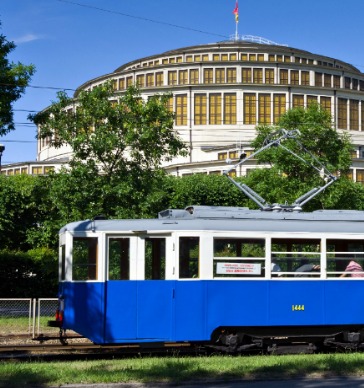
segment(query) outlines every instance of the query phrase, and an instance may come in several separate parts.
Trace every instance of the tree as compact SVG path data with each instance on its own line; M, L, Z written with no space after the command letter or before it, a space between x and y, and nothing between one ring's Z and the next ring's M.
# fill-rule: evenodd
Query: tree
M31 78L35 71L34 65L25 65L19 62L15 63L9 61L8 56L16 47L14 43L8 41L4 35L0 35L0 135L3 136L15 129L13 121L13 113L12 104L19 99L24 92L29 83Z
M53 179L53 193L59 205L63 205L65 219L75 216L84 217L91 217L101 212L110 217L121 216L141 216L145 211L145 202L163 175L160 168L161 162L186 153L185 145L173 129L174 114L167 108L170 95L155 95L146 101L142 100L139 91L134 87L130 87L122 96L116 96L111 84L106 83L89 91L82 91L74 98L70 98L63 92L58 93L58 101L54 102L46 111L29 117L39 126L39 138L51 137L53 147L70 146L72 150L72 158L70 162L71 171L65 170Z
M273 138L276 131L282 128L288 131L297 129L299 134L296 139L288 139L284 141L284 146L291 150L305 160L304 162L280 147L272 147L257 156L259 162L271 164L271 168L255 170L244 181L270 203L291 203L302 195L315 187L321 187L325 183L318 171L324 167L334 175L340 178L340 184L334 183L323 193L317 196L305 206L305 210L310 210L322 208L344 208L361 207L363 190L359 188L353 188L356 184L350 181L347 177L351 162L351 153L353 146L348 133L340 133L333 128L330 114L316 104L312 104L307 109L297 108L287 111L281 118L277 126L257 126L257 138L252 143L255 149L262 147L266 139ZM345 190L351 191L356 196L349 202L344 202ZM313 169L312 164L316 166L317 170Z

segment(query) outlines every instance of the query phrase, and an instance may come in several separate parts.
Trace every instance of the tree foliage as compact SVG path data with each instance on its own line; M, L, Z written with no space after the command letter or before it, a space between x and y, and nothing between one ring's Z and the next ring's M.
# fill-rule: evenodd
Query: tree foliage
M283 128L288 131L298 130L297 138L284 140L284 146L299 156L298 158L281 147L271 147L257 156L259 162L271 164L271 168L254 170L244 181L270 203L291 203L315 187L322 187L326 182L320 174L322 169L340 179L340 185L336 182L306 205L304 210L310 210L324 208L361 208L362 188L358 188L356 184L346 178L351 164L351 152L353 148L350 137L347 133L340 133L333 128L330 114L318 105L312 104L307 109L297 108L287 111L281 118L277 126L257 126L257 138L252 143L253 147L258 149L264 145L267 140L276 136L277 131ZM344 202L345 190L351 190L355 196L355 200Z
M105 83L90 91L86 90L81 91L75 99L69 97L63 92L58 92L58 101L53 103L46 111L29 117L40 126L40 137L52 137L52 145L57 148L68 144L71 148L73 153L71 164L72 168L79 167L81 163L91 170L97 166L108 179L124 176L131 173L138 175L140 171L150 171L160 167L161 162L185 152L185 146L173 129L174 114L168 110L167 103L170 95L154 95L146 101L142 99L138 90L132 86L121 96L115 96L111 83Z
M0 135L5 135L9 132L15 129L13 119L13 113L12 104L19 99L24 92L29 83L31 78L35 71L34 65L25 65L19 62L18 63L10 62L8 56L16 47L14 43L8 41L4 35L0 35Z

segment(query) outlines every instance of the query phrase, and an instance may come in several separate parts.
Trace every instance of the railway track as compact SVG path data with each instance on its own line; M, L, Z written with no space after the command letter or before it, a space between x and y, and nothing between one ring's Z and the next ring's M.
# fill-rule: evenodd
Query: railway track
M83 356L99 356L101 357L110 355L129 356L143 354L163 354L176 352L181 353L195 353L199 350L194 346L188 343L176 344L178 343L158 344L145 346L137 344L119 345L97 345L89 342L81 337L75 337L78 342L72 342L72 339L63 344L58 339L58 343L45 343L45 341L56 341L57 337L49 338L37 338L38 343L14 343L14 338L1 337L0 348L0 359L19 359L27 357L30 358L49 358ZM19 335L15 338L19 341ZM5 338L8 342L4 343Z

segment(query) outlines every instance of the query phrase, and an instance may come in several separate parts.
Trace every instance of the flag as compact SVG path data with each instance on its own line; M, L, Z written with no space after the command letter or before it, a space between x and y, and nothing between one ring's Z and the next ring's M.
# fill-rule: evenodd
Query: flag
M236 4L234 10L233 9L233 13L235 16L235 21L238 22L239 18L238 2L238 0L236 0Z

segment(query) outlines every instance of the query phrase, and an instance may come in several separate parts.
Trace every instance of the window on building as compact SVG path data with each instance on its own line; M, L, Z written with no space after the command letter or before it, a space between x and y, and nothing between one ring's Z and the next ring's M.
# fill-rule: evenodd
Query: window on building
M193 56L191 55L187 55L186 58L186 62L193 62Z
M284 84L284 85L288 84L288 70L286 69L280 69L280 73L279 71L280 77L280 84Z
M163 86L164 82L163 76L163 72L157 72L156 75L156 86Z
M229 55L231 56L229 57L230 61L236 61L237 59L237 55L234 53Z
M259 124L271 124L271 98L270 94L259 94L258 97L258 106Z
M146 86L149 87L153 87L155 82L154 79L154 73L148 73L146 76Z
M315 73L315 86L318 87L322 87L322 73L316 72Z
M220 61L220 54L213 54L213 61Z
M333 78L334 88L335 88L339 89L341 85L340 83L341 77L337 75L334 75Z
M249 61L256 61L257 59L257 58L256 54L249 54Z
M246 53L242 53L241 56L241 60L243 61L247 61L248 59L248 57Z
M220 152L222 153L218 153L218 160L226 160L228 156L228 153L226 152Z
M301 74L301 85L305 86L309 86L310 84L310 79L309 72L307 71L302 71Z
M350 89L351 85L351 78L349 77L345 77L344 80L345 89Z
M172 96L168 98L167 103L167 108L170 112L174 112L174 106L173 101L174 103L173 96Z
M228 61L228 54L222 54L221 57L221 61Z
M356 172L356 182L360 183L364 185L364 169L357 169Z
M294 85L299 85L299 71L297 70L291 70L291 84Z
M177 95L176 98L176 117L175 115L176 126L188 125L187 124L187 94L183 95Z
M124 78L120 78L119 81L119 90L121 90L125 89L125 80Z
M199 70L197 69L191 69L190 72L190 84L198 84L199 82Z
M253 83L258 84L264 83L263 82L263 69L261 68L254 68L253 71Z
M130 239L128 238L114 237L116 238L108 238L108 266L109 280L130 280Z
M204 69L203 75L204 77L204 81L202 81L206 84L210 84L213 83L213 69L209 68L205 69Z
M263 62L264 60L264 54L259 54L257 55L257 59L259 62Z
M244 93L243 101L244 107L244 124L251 125L255 125L256 123L256 95L253 93Z
M237 117L236 100L236 93L225 93L224 96L224 124L236 124L237 120L236 115Z
M283 56L281 55L277 55L276 57L276 61L279 62L283 62Z
M269 54L268 57L268 61L271 62L275 62L275 55L273 54Z
M242 83L251 83L252 81L252 69L250 68L243 68L242 71Z
M49 174L51 172L55 171L55 170L54 166L45 166L44 168L44 172L45 174ZM24 170L22 167L21 171L22 175L24 173L23 170Z
M202 61L205 62L209 61L209 57L208 54L204 54L203 56L202 54Z
M199 278L199 248L200 246L199 237L179 237L179 279L194 278Z
M274 84L274 69L271 69L267 68L269 69L265 69L265 83L268 84Z
M325 72L324 77L324 87L330 88L332 87L331 82L331 74L326 74Z
M214 125L220 125L222 120L221 119L221 94L210 93L209 98L209 124Z
M133 78L134 77L130 76L126 78L126 85L128 89L131 85L132 87L133 82Z
M330 113L331 115L331 97L320 96L320 104L322 109Z
M359 83L358 79L354 79L353 77L352 82L352 89L354 90L358 90L358 85Z
M338 128L343 129L347 129L347 115L348 117L347 110L347 99L339 98L338 99Z
M179 73L179 83L180 85L184 85L188 83L188 74L187 70L180 70Z
M236 83L236 68L227 68L227 83Z
M34 175L38 175L43 174L43 168L42 166L38 166L38 167L33 166L32 169L32 174Z
M225 83L225 68L217 68L216 71L216 83L221 84L221 83Z
M82 238L74 237L73 241L72 260L72 280L80 281L91 280L97 280L98 264L98 238Z
M273 119L275 124L279 122L278 121L282 115L286 112L286 95L284 94L274 94L273 99L274 110L273 111Z
M302 95L293 95L292 98L292 107L295 108L299 108L297 107L304 108L304 96Z
M364 100L362 100L361 103L361 130L364 131Z
M194 124L197 125L206 125L206 109L207 99L206 94L195 94L194 97Z
M350 130L359 130L359 101L357 100L351 100L349 101L350 105Z
M177 83L177 71L168 71L168 85L176 85Z
M137 86L140 87L144 87L145 85L145 75L143 74L139 75L137 75L136 80Z
M317 96L309 95L307 95L307 106L310 106L312 104L317 104L318 99Z

